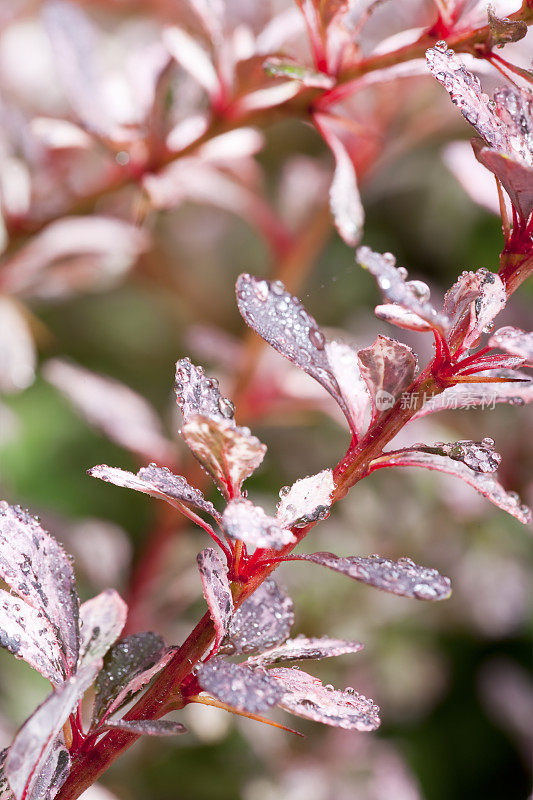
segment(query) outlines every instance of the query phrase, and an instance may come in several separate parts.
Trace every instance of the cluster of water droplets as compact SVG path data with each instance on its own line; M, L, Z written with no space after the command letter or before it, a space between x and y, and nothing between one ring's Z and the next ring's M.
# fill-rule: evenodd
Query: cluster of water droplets
M140 479L149 483L159 492L172 499L192 505L208 513L218 520L220 516L211 502L206 500L200 490L190 485L184 476L174 474L171 470L166 467L160 467L152 461L148 466L140 469L137 474Z
M230 399L222 396L219 390L218 381L214 378L206 377L204 370L201 366L193 365L189 358L184 358L177 362L176 369L175 389L177 401L186 422L192 415L200 415L216 419L232 421L234 417L235 406Z
M201 687L217 699L239 710L251 713L259 713L272 707L282 698L283 690L279 683L265 670L232 663L220 657L214 657L204 664L200 665L195 673Z
M497 113L506 127L508 141L510 153L518 156L521 161L529 166L533 166L533 94L527 89L519 90L509 86L498 89L494 95L495 104Z
M482 441L478 442L470 440L462 440L450 443L438 442L432 447L423 446L418 448L426 452L434 452L439 455L447 456L453 460L458 461L463 463L475 472L486 473L491 473L497 470L501 462L501 455L494 450L494 440L486 436Z
M234 613L221 649L224 653L231 654L252 653L264 650L282 643L289 637L291 628L294 622L294 608L292 600L278 585L273 579L267 579Z

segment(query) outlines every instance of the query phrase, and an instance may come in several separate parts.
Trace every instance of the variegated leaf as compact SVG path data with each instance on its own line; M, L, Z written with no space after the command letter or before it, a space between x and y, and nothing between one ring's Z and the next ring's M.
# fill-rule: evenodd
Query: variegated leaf
M215 628L216 633L213 649L215 652L226 633L233 610L233 599L226 569L215 550L211 548L206 548L199 553L197 557L198 566L203 586L203 590Z
M290 530L282 527L276 518L270 517L259 507L247 500L232 500L227 506L222 516L222 525L226 534L234 539L243 541L250 548L270 548L278 550L288 544L294 543L296 539Z
M102 658L118 638L126 622L128 608L126 604L115 590L109 589L82 604L80 608L80 666L84 666L96 659Z
M329 513L331 505L331 499L335 486L331 469L326 469L315 475L298 480L290 487L283 487L280 491L280 501L277 507L276 519L283 528L303 527L320 519L324 519Z
M303 636L297 636L296 638L290 639L281 644L248 658L246 664L253 666L268 666L284 662L307 660L316 660L348 654L356 653L363 649L364 645L359 642L353 642L325 637L319 638L310 638Z
M264 670L231 663L220 657L216 657L197 668L197 678L201 688L222 702L238 710L256 714L261 712L273 706L281 699L283 692L279 683Z
M230 623L227 635L222 644L221 651L230 654L254 653L279 644L287 639L294 621L293 601L278 585L273 579L269 578L260 585L235 611Z
M375 416L393 406L400 394L408 388L415 376L417 361L413 351L407 345L379 335L373 345L358 352L358 357L361 364L361 372L368 386L372 400Z
M185 726L180 723L168 720L147 720L143 719L139 720L119 719L121 720L109 720L105 725L106 729L122 730L137 735L162 736L167 737L187 733Z

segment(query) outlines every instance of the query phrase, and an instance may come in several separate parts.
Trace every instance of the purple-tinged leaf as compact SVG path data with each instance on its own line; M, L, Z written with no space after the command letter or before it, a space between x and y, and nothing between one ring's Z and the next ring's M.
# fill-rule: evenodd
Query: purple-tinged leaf
M220 420L213 417L201 416L193 416L182 426L181 433L182 437L203 467L211 476L226 499L240 495L242 483L257 469L262 462L266 451L266 446L253 436L248 428L235 426L233 420Z
M265 581L236 610L231 620L226 638L222 643L221 652L232 654L252 653L280 644L287 639L294 621L293 603L290 597L282 591L276 582L270 578Z
M290 530L283 528L276 519L267 515L263 509L246 500L234 500L229 502L222 516L222 525L226 534L236 540L242 540L247 547L266 549L280 549L288 544L294 543L296 539Z
M350 642L326 637L318 638L308 638L304 636L298 636L294 639L289 639L282 644L269 649L247 659L246 664L253 666L267 666L283 662L306 660L316 660L359 652L365 646L359 642Z
M63 670L65 676L70 675L77 665L79 647L78 608L79 603L73 571L68 557L57 541L42 528L37 519L19 507L0 502L0 577L22 598L49 622L63 654Z
M8 297L0 296L0 392L5 393L18 392L29 386L34 380L37 359L36 350L30 326L20 307Z
M444 310L451 320L451 328L449 336L453 340L454 334L466 323L466 328L461 338L461 349L468 349L474 346L481 335L489 329L493 320L505 306L507 297L504 283L498 275L484 268L480 268L476 272L464 271L454 285L450 288L445 297Z
M80 651L79 662L80 666L84 666L97 659L103 658L119 636L126 622L128 608L126 604L115 590L109 589L82 604L80 608Z
M380 335L370 347L358 351L358 357L361 364L361 373L368 386L372 400L374 418L380 413L393 406L399 395L408 388L415 376L417 361L411 348L397 341Z
M493 333L488 343L490 347L498 348L508 353L517 355L526 360L529 364L533 364L533 332L529 332L510 326L506 326Z
M242 274L237 281L237 299L240 312L248 325L276 350L320 383L333 396L352 426L351 414L344 399L338 383L333 373L326 348L326 339L315 320L307 311L297 298L287 292L280 280L272 282L254 277L248 274Z
M413 313L420 318L419 326L426 322L432 327L444 334L448 327L449 322L446 316L436 311L430 302L430 290L426 284L417 280L407 281L408 273L404 267L396 267L395 257L390 253L381 254L373 251L367 247L360 247L356 254L357 262L375 277L379 288L387 302L393 304Z
M20 729L9 750L4 769L15 798L19 800L30 798L44 771L49 774L49 757L57 746L56 741L62 727L86 690L92 683L101 666L101 662L96 661L77 672L75 676L68 679L44 701Z
M87 471L88 475L124 488L132 489L166 501L181 511L185 513L184 504L192 506L211 515L215 520L221 517L210 501L206 501L201 491L190 485L183 476L176 475L166 468L151 464L147 467L141 468L136 475L130 472L117 468L104 465L98 465Z
M197 678L201 688L222 702L240 711L256 714L274 706L282 697L283 691L279 683L264 670L231 663L222 658L215 657L197 668Z
M349 345L334 340L326 344L326 350L332 373L336 380L348 411L350 425L354 434L359 436L364 426L366 411L370 403L370 394L366 383L361 373L361 367L356 350Z
M38 777L32 787L31 792L28 796L28 800L53 800L66 780L69 774L71 766L71 760L69 752L63 743L61 733L54 743L51 751Z
M378 458L372 463L375 468L389 466L405 466L422 467L443 472L460 478L479 492L498 507L507 512L523 523L528 524L532 518L531 510L521 503L519 496L514 492L507 492L493 474L474 471L463 463L453 460L447 456L424 453L414 450L406 450L395 453L388 453L382 458L387 460L380 464Z
M490 41L491 45L501 48L506 44L516 42L524 38L527 34L528 27L526 22L520 20L512 21L507 18L500 18L495 15L490 5L488 7L488 14L490 33Z
M104 660L104 665L96 680L96 694L93 712L93 719L98 722L117 710L145 685L167 664L175 651L166 649L163 639L154 633L145 632L130 635L116 643L108 652Z
M484 140L492 147L503 152L507 150L505 126L494 110L487 95L483 93L479 79L475 75L468 71L452 51L448 49L445 42L439 43L426 51L426 58L430 69L434 76L444 87L449 93L453 103L458 107L464 117L477 131Z
M121 719L119 720L111 720L105 723L105 729L116 729L126 731L130 733L138 735L161 736L167 737L187 733L185 726L178 722L167 720L133 720Z
M432 331L431 325L415 313L399 305L392 304L382 304L375 307L374 312L378 318L403 329L411 330L421 332Z
M445 410L468 409L479 407L486 409L493 409L498 403L507 403L511 405L522 406L533 401L533 381L527 373L511 370L491 370L478 373L479 377L507 378L510 383L485 383L471 384L461 383L446 389L441 393L428 398L420 410L414 415L413 420L435 412Z
M41 611L35 609L18 598L0 589L0 646L5 648L15 656L24 660L32 667L38 671L56 687L64 681L63 654L53 630Z
M501 461L501 455L494 450L494 440L486 438L479 442L468 440L462 440L450 443L438 442L432 446L426 445L415 446L408 449L420 452L442 456L446 456L455 461L461 462L476 472L491 473L497 470Z
M215 652L226 633L233 610L233 599L226 569L215 550L211 548L206 548L198 554L197 561L203 587L204 596L207 602L216 633L213 649Z
M285 710L300 717L348 730L371 731L380 727L379 709L371 700L351 690L336 690L331 686L325 686L316 678L300 670L277 668L270 671L269 675L278 681L283 690L283 697L277 704Z
M274 57L270 57L263 63L263 67L266 73L271 77L278 77L290 79L297 81L308 87L328 89L333 87L334 83L333 79L324 73L316 71L307 67L285 58Z
M447 599L451 594L450 580L440 575L436 570L416 565L410 558L401 558L397 562L377 556L363 557L358 556L340 557L328 552L311 553L293 557L296 560L303 560L327 567L335 571L384 591L410 598L425 600L440 600Z
M227 398L223 397L220 393L217 379L206 377L202 366L195 366L187 357L176 363L175 387L177 402L186 424L194 416L200 415L221 422L225 422L234 426L234 404Z
M128 387L109 377L97 374L73 364L57 359L53 359L44 364L43 376L64 395L91 425L101 431L120 446L139 454L143 457L167 461L174 456L174 447L164 436L157 414L147 401Z
M533 211L533 166L515 160L507 155L487 147L478 139L473 139L471 143L476 159L498 178L508 195L512 204L524 220L527 220Z
M355 168L352 160L343 142L335 133L329 117L324 114L314 114L314 121L332 152L335 160L335 169L329 193L330 208L337 230L344 241L351 246L357 245L361 238L364 222L364 212L359 193Z
M335 487L331 469L326 469L315 475L298 480L290 487L283 487L280 491L280 501L277 506L276 521L285 528L303 527L320 519L324 519L329 513L331 505L331 497Z

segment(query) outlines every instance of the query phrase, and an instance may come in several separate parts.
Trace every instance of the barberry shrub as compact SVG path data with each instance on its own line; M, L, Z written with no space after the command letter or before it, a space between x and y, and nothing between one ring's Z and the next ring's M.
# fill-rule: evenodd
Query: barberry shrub
M0 644L50 681L52 692L25 722L1 757L0 798L71 800L81 795L138 737L186 734L184 724L164 717L193 703L213 706L291 731L263 716L276 706L297 717L350 731L373 732L380 724L378 705L352 688L336 689L291 663L359 653L362 642L292 634L294 603L272 576L280 564L296 561L324 567L382 591L417 600L444 601L451 593L450 579L405 557L394 561L377 555L298 552L298 546L360 480L385 467L418 467L452 474L524 524L531 522L531 511L495 475L501 460L492 439L397 444L397 437L412 421L448 408L504 403L521 407L533 397L528 369L533 366L533 334L508 325L495 329L512 293L533 270L533 99L528 85L532 73L505 60L493 50L524 38L533 12L527 0L510 18L499 18L493 9L484 20L476 3L437 2L431 20L396 50L385 41L370 55L365 52L364 28L376 4L296 2L313 62L284 53L284 18L275 18L250 41L231 35L222 4L191 4L204 29L201 40L174 24L164 30L165 58L157 62L144 115L137 109L137 123L124 126L106 108L99 80L86 63L91 37L87 20L76 7L58 0L45 4L45 18L76 121L62 135L102 146L115 163L102 166L97 188L88 180L85 200L121 190L128 181L140 182L148 209L164 208L187 196L236 210L262 231L279 257L289 248L285 233L263 202L232 173L224 159L237 147L255 149L254 130L271 113L292 113L312 121L336 161L328 201L338 233L350 247L361 244L364 220L349 132L361 124L351 121L342 104L364 87L429 68L479 136L471 141L476 159L495 176L505 239L498 273L482 268L462 272L437 308L425 283L411 279L391 254L358 246L355 260L376 279L382 298L375 316L398 328L433 338L433 354L422 366L410 346L384 334L362 349L330 337L281 280L241 274L236 283L237 308L251 330L330 394L345 418L349 445L337 464L281 488L274 515L249 499L244 485L267 457L267 447L247 428L236 423L234 402L220 393L218 382L187 357L177 361L175 391L181 418L180 437L221 495L220 503L209 500L206 480L200 487L173 468L173 448L144 402L120 385L57 360L45 365L45 376L69 396L91 422L141 457L158 458L135 472L101 464L88 470L91 477L165 501L211 538L196 559L207 611L180 647L151 632L123 634L128 607L112 588L80 604L71 562L62 547L29 512L3 502L0 511L0 575L9 590L0 590ZM8 313L18 320L14 297L48 279L51 286L76 284L88 253L102 270L102 253L119 250L127 264L147 246L146 236L128 222L48 214L41 199L23 215L4 207L8 230L36 235L16 253L7 255L0 280ZM189 112L168 132L164 99L169 65L177 62L203 89L202 114ZM490 99L450 45L502 70L508 82ZM22 386L33 368L17 378L14 361L7 361L5 384ZM55 260L73 257L71 276L53 272ZM43 163L35 171L38 191L43 187ZM427 67L415 61L426 49ZM116 164L130 164L117 178ZM241 75L242 61L253 77Z

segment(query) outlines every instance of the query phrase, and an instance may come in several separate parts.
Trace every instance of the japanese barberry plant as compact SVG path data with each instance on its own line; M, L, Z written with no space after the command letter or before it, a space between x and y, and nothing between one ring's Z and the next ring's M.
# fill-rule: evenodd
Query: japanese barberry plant
M281 488L275 514L249 500L245 483L268 457L266 446L247 428L238 424L239 408L219 391L218 381L186 357L177 360L175 388L183 441L206 475L199 486L173 468L171 443L155 432L144 406L124 389L59 361L46 364L45 376L68 395L94 423L142 457L161 456L134 473L115 466L95 465L89 476L159 499L204 531L207 544L197 556L198 582L208 608L183 643L168 642L154 632L123 633L128 607L112 588L80 604L71 561L60 545L29 512L3 502L0 512L0 575L7 588L0 591L0 644L49 679L52 691L20 729L1 757L0 798L75 800L139 737L187 734L183 723L165 716L196 702L285 728L264 716L275 706L294 716L350 731L371 732L380 726L377 704L352 689L336 689L291 663L359 653L362 642L291 634L294 620L293 602L272 576L279 565L296 560L334 571L380 590L416 600L445 600L451 593L451 580L407 557L395 561L375 555L339 556L329 552L301 553L297 547L319 525L326 526L332 507L369 474L387 467L420 467L452 474L524 524L531 522L531 511L495 476L501 460L493 439L427 442L404 446L395 440L412 421L447 408L505 403L520 406L532 400L533 333L497 322L513 293L533 271L533 101L530 72L503 59L495 50L525 37L533 8L527 0L506 19L478 4L443 0L427 6L427 24L396 49L383 42L374 54L365 54L365 25L378 4L296 2L311 56L308 61L282 41L287 18L273 20L251 40L230 35L222 4L190 4L204 29L199 41L175 24L164 29L166 60L159 61L148 108L135 125L122 126L103 107L97 80L84 62L85 21L80 23L79 10L65 2L45 3L45 21L64 69L63 75L76 119L64 133L98 143L109 160L72 207L121 190L132 181L143 189L143 216L188 196L236 209L261 231L280 260L291 250L290 236L263 201L242 184L223 159L235 146L255 149L254 126L266 124L270 114L294 115L314 124L336 161L328 201L339 234L355 251L356 262L376 279L383 301L374 311L379 319L433 341L432 357L420 365L415 351L396 338L382 335L359 349L337 337L331 339L282 280L241 274L236 283L236 305L258 344L259 338L318 383L334 399L345 418L348 445L336 464ZM352 120L344 103L372 83L386 82L403 70L407 76L429 69L478 134L471 142L476 159L495 176L505 240L497 273L483 267L462 272L439 305L433 304L427 284L410 278L393 256L360 245L365 217L355 181L368 165L357 156L361 122ZM3 208L8 232L35 237L5 259L0 278L6 304L48 276L52 288L70 279L50 268L55 258L99 252L106 243L93 237L101 230L131 257L147 246L144 235L129 222L78 218L59 219L73 199L66 191L53 208L66 207L52 219L39 201L23 215ZM170 131L164 112L169 72L175 62L194 77L203 93L199 109L189 109ZM461 58L462 52L496 68L508 79L491 100ZM37 198L43 187L42 163L36 167ZM219 501L208 500L209 479L219 491ZM122 427L108 421L120 417L123 407L129 409Z

